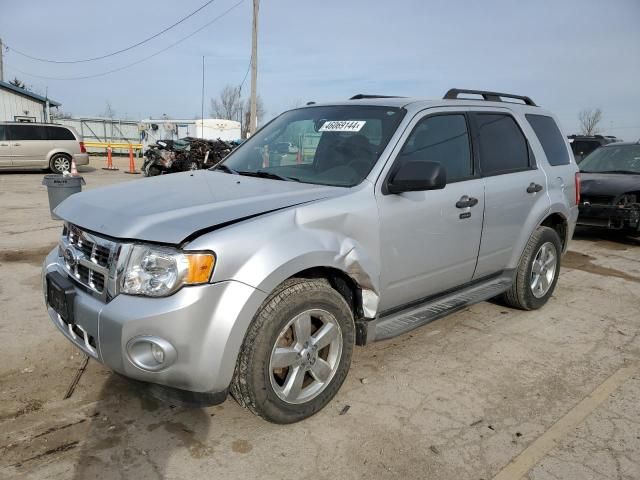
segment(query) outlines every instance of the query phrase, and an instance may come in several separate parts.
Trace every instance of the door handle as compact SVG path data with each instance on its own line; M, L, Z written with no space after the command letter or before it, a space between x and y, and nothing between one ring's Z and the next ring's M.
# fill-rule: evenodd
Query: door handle
M4 143L0 144L0 146L9 146L9 144L5 144Z
M543 190L543 186L533 182L526 188L527 193L535 193L539 192Z
M20 146L22 144L18 143L16 143L12 145L16 146Z
M463 195L456 203L456 207L461 209L474 206L478 203L478 199L473 197L470 197L466 195Z

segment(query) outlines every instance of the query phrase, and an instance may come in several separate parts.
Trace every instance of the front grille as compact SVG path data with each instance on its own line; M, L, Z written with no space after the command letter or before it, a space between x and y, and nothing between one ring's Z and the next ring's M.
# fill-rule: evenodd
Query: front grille
M60 252L62 265L72 279L106 301L109 280L117 250L117 243L91 234L74 225L65 224L60 244Z

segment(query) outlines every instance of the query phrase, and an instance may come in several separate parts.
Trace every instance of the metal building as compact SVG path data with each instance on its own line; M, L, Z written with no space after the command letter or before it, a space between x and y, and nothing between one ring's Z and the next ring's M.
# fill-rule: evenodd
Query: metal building
M51 107L56 108L61 105L59 102L46 98L22 88L13 85L4 81L0 81L0 121L44 122L49 122L51 117L50 112Z

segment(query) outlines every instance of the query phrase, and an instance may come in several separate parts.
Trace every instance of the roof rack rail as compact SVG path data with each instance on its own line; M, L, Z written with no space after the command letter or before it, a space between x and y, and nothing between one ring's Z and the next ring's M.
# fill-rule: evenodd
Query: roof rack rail
M491 101L502 102L502 97L522 100L526 105L533 106L537 106L530 97L504 93L488 91L463 89L451 88L442 99L458 99L458 94L474 94L482 96L484 101Z
M361 94L357 94L353 96L348 100L370 99L381 98L405 98L403 97L398 96L378 95Z

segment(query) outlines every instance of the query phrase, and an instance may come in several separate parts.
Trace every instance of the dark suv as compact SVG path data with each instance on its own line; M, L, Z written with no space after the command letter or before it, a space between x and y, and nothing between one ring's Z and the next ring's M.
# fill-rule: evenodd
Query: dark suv
M614 142L619 141L615 136L591 135L570 135L568 138L576 162L579 163L589 154L601 146Z

